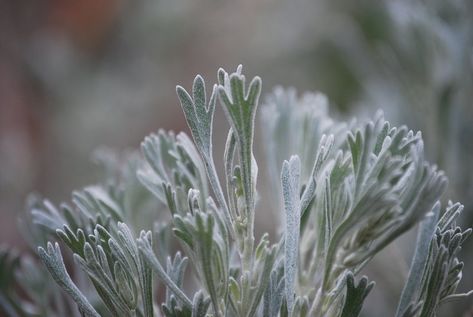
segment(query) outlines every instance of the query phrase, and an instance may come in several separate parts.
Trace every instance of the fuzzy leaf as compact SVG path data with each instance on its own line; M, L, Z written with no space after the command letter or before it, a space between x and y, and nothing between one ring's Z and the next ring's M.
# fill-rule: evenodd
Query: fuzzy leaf
M176 91L186 118L187 123L191 131L195 143L205 163L205 168L209 181L216 196L217 201L223 210L225 223L229 232L233 232L231 218L227 203L224 197L224 193L217 174L213 158L212 147L212 138L213 118L215 110L217 91L217 86L215 84L207 107L207 102L205 88L205 82L199 74L194 80L193 89L193 98L189 95L185 89L180 86L176 86Z
M192 307L192 303L185 293L181 290L167 274L162 266L159 262L154 253L151 246L151 242L148 238L149 234L143 231L140 234L140 238L137 239L138 246L142 254L153 270L164 283L169 287L179 300L181 300L184 305L188 307Z
M372 282L368 283L368 279L366 277L362 277L357 286L355 283L353 273L349 273L346 278L346 287L347 285L346 297L341 317L358 317L363 305L364 300L372 289L376 283Z
M87 317L101 317L86 298L80 291L71 279L66 270L58 243L52 244L48 242L47 251L41 247L38 248L38 254L53 278L60 287L71 296L78 306L80 312Z
M219 69L220 76L223 80L218 87L219 97L225 114L235 135L238 145L240 161L242 168L243 187L246 206L246 217L252 217L255 200L255 192L257 169L253 154L254 124L257 106L261 89L261 79L258 77L253 78L246 92L245 90L245 76L241 75L241 66L236 72L230 75ZM253 221L250 218L249 222Z
M292 314L295 297L295 285L297 272L299 249L300 221L301 209L299 194L300 180L300 161L298 157L293 155L289 161L284 161L282 169L281 178L286 216L285 245L285 293L289 314Z
M440 212L440 204L438 201L433 208L431 214L427 215L426 219L424 219L420 226L416 243L416 248L407 280L401 295L400 301L397 308L396 317L401 317L408 309L411 303L416 301L415 297L417 292L421 285L422 274L428 259L430 242L434 234Z

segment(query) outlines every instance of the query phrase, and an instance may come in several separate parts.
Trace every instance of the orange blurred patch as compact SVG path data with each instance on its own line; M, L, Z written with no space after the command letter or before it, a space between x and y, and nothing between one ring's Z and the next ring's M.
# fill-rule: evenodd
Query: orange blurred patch
M51 27L65 33L76 45L87 50L93 50L99 47L108 35L114 24L121 10L122 5L122 1L118 0L82 0L78 1L58 0L50 0L51 8L48 15L47 24Z

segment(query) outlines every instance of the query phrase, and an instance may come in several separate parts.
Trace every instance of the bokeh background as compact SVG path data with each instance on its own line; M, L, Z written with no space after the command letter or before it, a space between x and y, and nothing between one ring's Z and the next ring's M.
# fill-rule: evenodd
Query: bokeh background
M220 66L230 70L242 63L249 75L261 75L264 83L263 92L270 92L274 85L295 86L299 91L318 90L328 95L334 116L340 118L372 116L377 109L383 109L388 120L396 124L405 123L411 128L423 131L428 157L446 171L450 181L448 197L465 205L464 226L473 226L473 4L470 0L390 1L292 0L79 0L0 0L0 243L26 248L16 224L28 193L36 191L56 202L69 199L71 190L98 180L98 169L92 159L95 150L104 146L120 150L137 148L145 135L160 128L177 130L187 130L175 93L176 83L189 87L196 73L200 73L212 83ZM382 279L365 306L373 307L364 316L380 316L392 311L400 290L403 256L407 257L412 248L401 246L400 256L393 262L401 263L387 274L378 267L392 263L393 250L383 253L372 268L374 280ZM473 245L472 241L464 247L465 275L460 291L473 288ZM444 316L472 316L473 299L445 308ZM215 143L222 145L227 125L220 112L216 119ZM262 221L259 230L271 230L275 223ZM408 245L413 234L400 241Z

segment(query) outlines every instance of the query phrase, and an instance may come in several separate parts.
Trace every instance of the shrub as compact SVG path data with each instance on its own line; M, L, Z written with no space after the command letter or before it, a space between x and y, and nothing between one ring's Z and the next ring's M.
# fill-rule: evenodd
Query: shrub
M258 166L253 153L256 114L261 90L261 78L253 78L247 88L241 66L231 75L220 69L209 99L202 76L195 77L191 94L178 85L177 92L191 134L160 131L145 138L141 146L141 154L129 153L121 159L108 152L100 152L97 157L107 173L104 182L72 193L72 204L58 206L34 196L29 201L30 217L23 220L23 231L29 234L31 243L38 246L38 253L50 276L32 259L3 250L0 257L1 277L0 305L10 316L102 316L270 316L359 316L364 301L375 284L359 273L373 257L398 237L420 223L416 247L409 274L395 316L434 316L441 303L469 295L455 293L461 278L463 263L456 257L462 244L472 231L458 228L456 220L463 208L462 204L449 202L442 213L440 200L448 182L444 174L424 159L422 136L404 127L392 127L379 113L372 121L346 124L329 118L326 98L320 94L306 94L299 98L293 90L276 89L264 102L261 118L267 170L274 195L272 206L274 216L283 218L280 233L271 241L267 233L255 239L255 216L258 199L257 188ZM224 175L218 173L214 159L212 133L214 113L219 103L230 125L223 158ZM72 252L73 261L64 261L62 249Z

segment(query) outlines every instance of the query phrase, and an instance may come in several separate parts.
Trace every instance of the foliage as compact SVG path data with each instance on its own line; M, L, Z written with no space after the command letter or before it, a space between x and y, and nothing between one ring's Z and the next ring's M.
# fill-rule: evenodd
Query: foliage
M0 258L1 276L0 305L11 316L62 316L71 311L82 316L165 316L169 317L240 316L359 316L364 301L374 286L366 277L359 277L362 270L373 257L402 234L421 223L416 251L396 315L406 317L433 316L443 302L466 296L455 292L462 275L463 264L457 257L462 244L472 231L458 228L455 221L464 206L450 203L440 218L440 199L448 184L444 174L425 160L421 135L402 127L392 127L379 113L371 122L343 124L329 118L326 98L319 94L306 94L299 100L293 90L277 89L267 98L263 107L261 124L266 146L268 173L272 178L276 216L283 218L281 234L272 242L267 233L256 239L254 225L258 204L257 185L258 167L254 154L255 118L262 86L260 77L253 78L247 87L241 66L231 75L220 68L211 96L207 100L204 80L199 75L195 78L191 94L178 85L177 91L191 134L160 131L145 138L142 144L142 156L128 155L124 163L102 153L100 157L108 172L105 182L73 192L72 205L63 204L59 208L47 200L33 199L31 209L33 241L39 242L38 255L59 288L49 287L51 279L40 273L33 279L23 274L44 270L32 261L26 266L11 252L3 251ZM221 105L230 126L223 158L224 177L220 177L214 162L212 134L213 120L217 104ZM44 279L45 292L31 284Z

